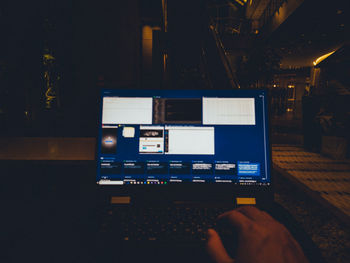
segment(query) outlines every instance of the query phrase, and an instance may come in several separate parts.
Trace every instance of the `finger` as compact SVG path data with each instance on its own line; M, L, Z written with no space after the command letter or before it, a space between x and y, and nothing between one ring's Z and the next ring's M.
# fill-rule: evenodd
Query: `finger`
M253 221L262 221L273 220L273 219L270 215L265 212L264 212L253 206L243 206L236 209L235 210L243 214Z
M215 230L212 229L208 229L208 235L207 250L212 259L217 263L234 263L234 259L231 258L224 247L222 242L218 234Z
M235 227L239 230L246 226L246 225L251 223L251 220L245 215L236 210L232 210L219 215L218 219L220 220L225 219Z

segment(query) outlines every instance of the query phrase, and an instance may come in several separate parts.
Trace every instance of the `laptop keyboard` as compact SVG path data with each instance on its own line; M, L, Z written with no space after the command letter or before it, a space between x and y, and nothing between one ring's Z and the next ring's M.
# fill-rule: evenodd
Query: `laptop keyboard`
M193 207L151 207L134 209L136 207L109 207L106 212L106 216L104 221L101 225L101 233L117 233L124 241L140 241L145 240L154 241L158 240L163 241L189 240L205 241L207 229L216 227L216 220L218 215L233 208L215 207L216 208Z

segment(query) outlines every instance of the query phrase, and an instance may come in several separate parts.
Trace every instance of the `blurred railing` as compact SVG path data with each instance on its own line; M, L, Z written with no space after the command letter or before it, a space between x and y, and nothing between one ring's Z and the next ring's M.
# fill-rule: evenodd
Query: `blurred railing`
M213 81L210 76L210 74L208 74L209 70L208 60L207 57L207 53L204 47L202 47L201 50L201 55L200 59L201 59L202 72L205 72L205 79L208 85L211 89L214 89L213 82Z
M215 26L215 29L222 38L224 35L229 36L239 35L241 36L250 35L251 33L251 22L248 20L235 17L212 17L210 18L211 22L210 23Z
M212 18L211 20L210 18L209 30L216 43L217 48L222 62L226 71L228 79L233 89L239 89L240 87L236 77L229 60L228 58L228 54L221 40L219 33L215 27L215 23Z

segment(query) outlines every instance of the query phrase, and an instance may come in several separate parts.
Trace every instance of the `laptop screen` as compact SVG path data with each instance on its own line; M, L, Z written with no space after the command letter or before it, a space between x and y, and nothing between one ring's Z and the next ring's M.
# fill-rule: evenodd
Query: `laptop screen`
M256 185L270 185L270 154L268 130L266 90L101 90L101 109L97 149L97 183L101 185L152 185L213 183L218 184Z

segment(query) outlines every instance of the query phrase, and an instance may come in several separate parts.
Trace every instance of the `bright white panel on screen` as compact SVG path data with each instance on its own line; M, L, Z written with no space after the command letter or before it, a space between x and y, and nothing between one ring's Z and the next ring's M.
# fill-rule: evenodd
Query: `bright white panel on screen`
M214 146L214 127L167 127L166 125L165 129L168 130L168 150L165 154L187 154L210 155L215 155Z
M255 116L255 107L254 98L203 98L203 124L206 125L256 125Z
M105 124L152 124L152 98L145 98L113 97L104 97L103 102L102 123Z

